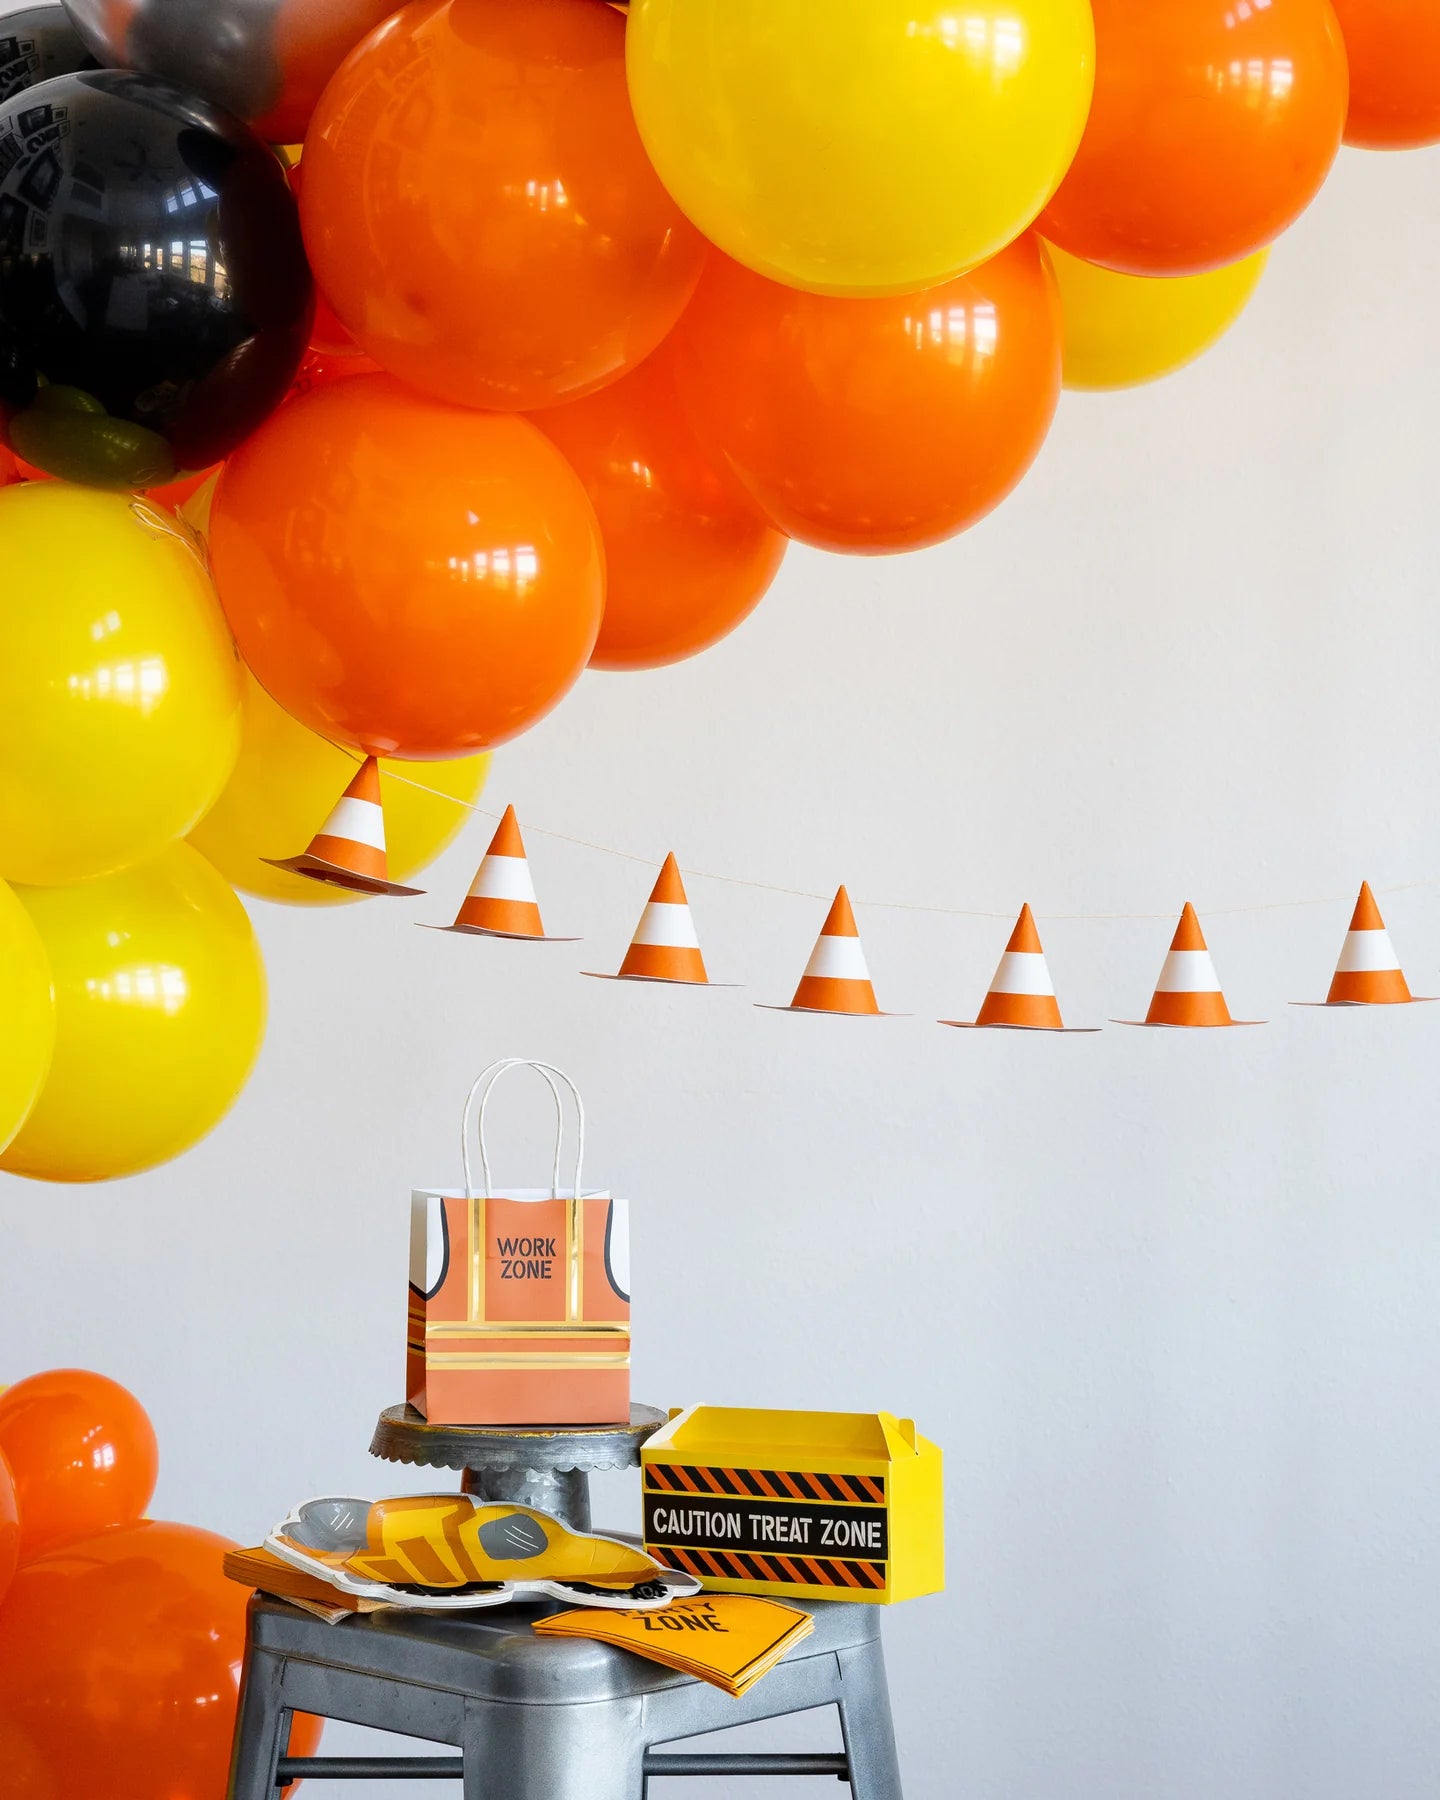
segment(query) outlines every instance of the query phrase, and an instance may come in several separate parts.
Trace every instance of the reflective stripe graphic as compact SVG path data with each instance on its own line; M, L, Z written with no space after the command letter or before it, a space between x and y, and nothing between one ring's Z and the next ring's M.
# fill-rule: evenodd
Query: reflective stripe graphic
M1394 970L1400 966L1387 930L1383 929L1351 930L1347 933L1335 973L1356 973Z
M817 941L804 972L806 977L831 979L868 981L870 977L862 945L858 937L838 937L822 935Z
M647 903L632 941L636 946L654 946L699 948L698 938L688 904L671 904L652 900Z
M1002 956L990 988L991 993L1002 994L1053 996L1055 991L1043 952L1007 951Z
M490 853L484 859L469 890L469 897L535 904L536 896L527 858Z
M1167 955L1156 989L1156 993L1212 993L1221 991L1219 980L1208 949L1192 950L1172 950Z
M338 801L319 835L350 840L373 849L385 850L383 812L380 806L372 802L346 795Z

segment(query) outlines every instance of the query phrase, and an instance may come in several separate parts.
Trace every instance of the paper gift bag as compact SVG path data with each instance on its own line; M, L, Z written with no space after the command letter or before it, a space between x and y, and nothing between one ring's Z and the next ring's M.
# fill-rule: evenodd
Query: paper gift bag
M602 1190L582 1188L585 1113L574 1083L550 1065L513 1058L491 1065L469 1090L462 1121L464 1189L420 1189L413 1191L407 1358L407 1399L435 1424L552 1425L626 1422L629 1417L629 1296L628 1207ZM498 1077L514 1067L532 1067L547 1081L556 1105L556 1141L549 1188L497 1188L491 1180L485 1118ZM571 1185L560 1185L564 1111L562 1084L574 1101L578 1131ZM471 1124L477 1106L481 1180L474 1181L470 1151Z

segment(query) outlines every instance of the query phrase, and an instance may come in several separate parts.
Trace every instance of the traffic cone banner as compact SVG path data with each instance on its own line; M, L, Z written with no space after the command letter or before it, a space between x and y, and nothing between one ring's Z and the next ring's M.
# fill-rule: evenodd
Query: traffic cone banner
M1368 882L1363 882L1325 1003L1329 1006L1407 1004L1433 997L1412 995Z
M599 979L648 981L686 985L716 985L709 980L679 866L672 852L665 860L620 968L614 976L585 971Z
M856 1016L882 1016L874 990L846 888L842 885L837 892L793 998L788 1007L766 1009L826 1013Z
M1065 1027L1031 908L1024 904L976 1021L940 1020L942 1024L966 1028L1000 1028L1081 1032L1099 1029Z
M460 933L536 941L575 941L571 939L549 938L544 929L522 836L513 805L508 804L451 927L431 927Z
M424 890L389 882L379 767L375 757L367 757L305 852L288 859L263 859L275 866L327 884L361 892L394 895L416 895Z
M1241 1021L1232 1019L1193 905L1186 903L1145 1020L1120 1023L1191 1028L1258 1024L1262 1021Z
M1368 881L1362 885L1327 997L1327 1004L1380 1004L1409 1003L1412 997Z

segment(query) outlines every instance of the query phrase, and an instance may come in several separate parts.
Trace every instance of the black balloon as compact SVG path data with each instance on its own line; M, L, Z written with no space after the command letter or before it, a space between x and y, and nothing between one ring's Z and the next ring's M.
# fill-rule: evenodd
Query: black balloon
M56 76L99 67L61 5L32 7L0 17L0 104L42 81Z
M283 399L306 348L314 299L293 199L282 166L258 137L231 116L151 76L111 70L58 76L0 106L0 429L13 452L55 476L119 489L152 486L220 461Z

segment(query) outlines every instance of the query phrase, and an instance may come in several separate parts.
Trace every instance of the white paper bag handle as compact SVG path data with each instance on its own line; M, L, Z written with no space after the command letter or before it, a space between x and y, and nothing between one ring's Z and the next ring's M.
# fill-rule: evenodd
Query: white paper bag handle
M485 1118L492 1091L500 1076L513 1067L529 1067L539 1073L549 1087L555 1103L557 1128L552 1170L552 1198L560 1197L560 1171L564 1126L564 1106L557 1082L563 1084L574 1100L577 1120L577 1143L572 1190L576 1197L580 1196L585 1134L585 1114L578 1088L567 1075L553 1065L530 1059L512 1057L498 1060L482 1072L470 1088L462 1117L462 1153L466 1198L477 1198L470 1152L470 1126L478 1097L479 1112L477 1133L484 1197L491 1198L492 1180L485 1134Z

